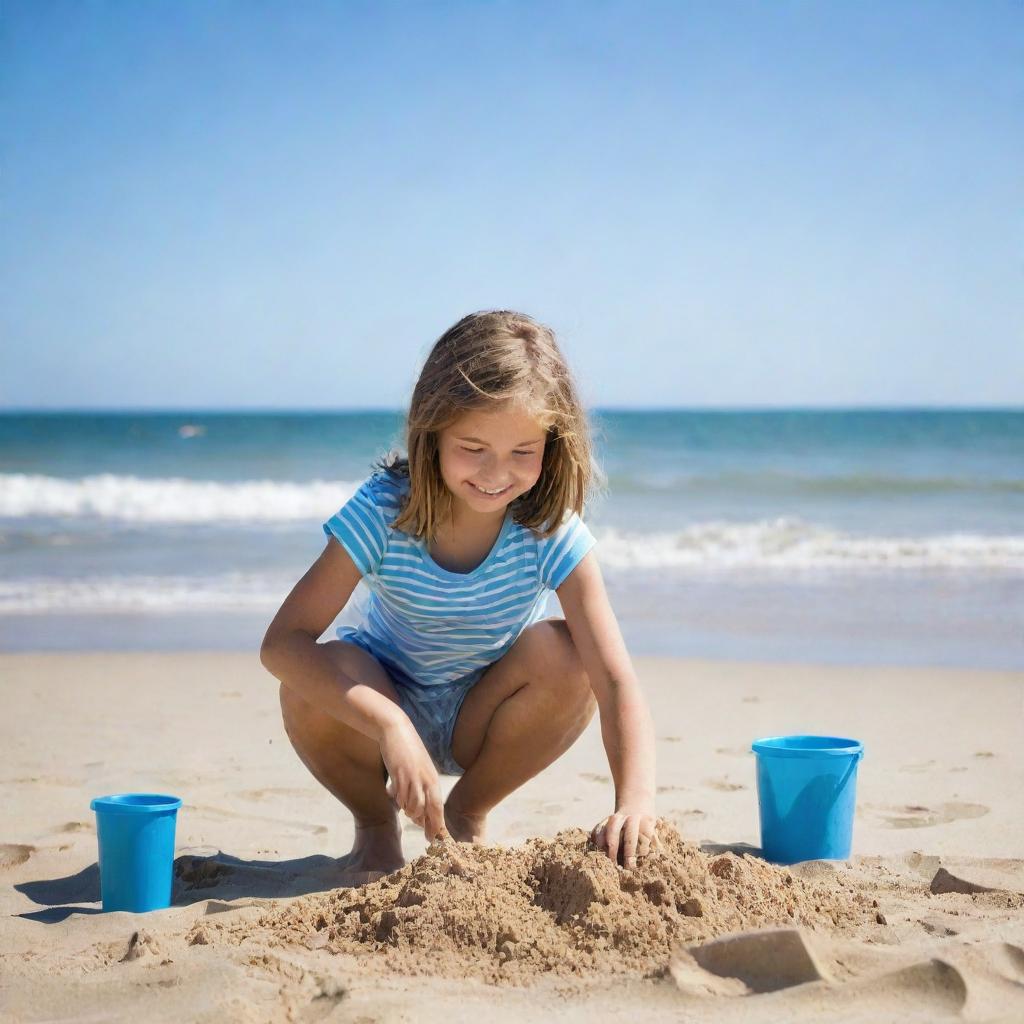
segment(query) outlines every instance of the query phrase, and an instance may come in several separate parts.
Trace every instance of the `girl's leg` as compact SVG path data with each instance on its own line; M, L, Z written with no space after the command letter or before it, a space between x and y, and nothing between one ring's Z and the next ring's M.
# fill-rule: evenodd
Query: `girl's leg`
M396 810L385 790L386 774L378 743L315 707L282 684L279 692L285 730L299 757L317 780L352 812L355 822L355 841L351 852L339 862L346 875L353 873L355 885L401 868L405 864L401 844L401 833ZM354 644L336 639L320 645L347 676L373 688L398 703L393 683L382 665L371 654Z
M590 722L597 707L588 678L563 618L545 619L526 628L506 654L485 672L464 698L453 732L452 755L466 770L450 792L445 806L447 829L457 839L479 841L484 838L486 814L499 802L566 752Z

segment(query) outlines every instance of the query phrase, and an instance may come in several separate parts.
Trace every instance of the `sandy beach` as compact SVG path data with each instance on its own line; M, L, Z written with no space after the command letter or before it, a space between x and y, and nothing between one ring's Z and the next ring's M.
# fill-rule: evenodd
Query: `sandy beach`
M488 848L426 847L422 831L406 822L406 869L361 889L339 888L335 858L348 851L352 834L350 815L308 774L286 740L277 707L277 684L252 653L0 654L2 830L0 834L0 1016L23 1021L215 1021L560 1019L731 1021L784 1020L1018 1021L1024 1018L1024 832L1020 811L1024 766L1021 738L1024 675L1014 672L713 662L647 657L633 659L658 726L658 804L665 854L630 877L588 851L582 834L612 809L612 788L596 719L571 752L492 812ZM760 859L752 738L791 731L853 735L864 743L852 859L776 868ZM173 907L148 914L101 913L92 795L148 790L180 796Z
M1024 3L647 3L48 2L7 0L0 16L2 178L0 398L0 1024L681 1024L1024 1024L1024 294L1019 285ZM287 637L295 627L360 645L388 665L434 763L458 768L448 726L467 685L510 656L466 705L456 746L472 772L445 819L467 844L400 817L402 856L384 803L372 797L375 748L293 703L288 727L318 774L360 808L359 848L351 812L313 776L287 737L275 670L324 711L335 679ZM352 719L380 724L398 800L416 814L431 771L371 698ZM491 811L483 837L473 812L578 733L587 696L582 665L603 705L570 749ZM159 910L105 912L101 896L160 864ZM591 835L618 810L608 740L628 842L598 849ZM101 819L102 871L95 797L142 796ZM762 837L758 786L783 826ZM816 748L757 744L797 736L839 739Z

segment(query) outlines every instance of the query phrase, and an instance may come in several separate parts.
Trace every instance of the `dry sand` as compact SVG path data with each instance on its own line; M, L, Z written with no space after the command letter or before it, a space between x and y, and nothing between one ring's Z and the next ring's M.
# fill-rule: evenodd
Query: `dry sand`
M658 727L658 851L634 871L621 871L589 846L587 832L611 807L613 794L596 720L568 754L492 813L488 846L425 842L422 832L408 823L405 869L363 887L347 887L337 860L352 841L349 815L307 774L282 733L274 681L252 654L0 654L0 798L0 1019L35 1021L519 1020L523 1019L741 1021L1024 1021L1023 674L934 669L871 669L634 659ZM800 730L855 735L865 743L852 860L774 867L757 858L757 811L751 738ZM91 796L131 789L181 795L173 907L148 914L101 913Z

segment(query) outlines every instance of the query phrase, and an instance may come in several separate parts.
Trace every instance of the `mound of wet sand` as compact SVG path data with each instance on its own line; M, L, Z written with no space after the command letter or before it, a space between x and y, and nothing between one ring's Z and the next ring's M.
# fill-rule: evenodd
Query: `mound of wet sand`
M681 837L671 822L658 819L655 850L632 871L619 868L593 846L588 833L578 827L558 833L554 840L535 838L518 847L476 846L442 839L401 870L362 887L306 896L245 922L196 922L186 939L193 944L239 943L257 932L269 947L324 949L338 954L372 955L380 966L405 974L477 977L491 982L524 984L541 974L627 973L645 975L665 973L675 943L692 943L736 931L773 925L803 925L810 929L853 930L876 919L870 899L834 877L825 883L795 877L790 870L729 852L711 856Z

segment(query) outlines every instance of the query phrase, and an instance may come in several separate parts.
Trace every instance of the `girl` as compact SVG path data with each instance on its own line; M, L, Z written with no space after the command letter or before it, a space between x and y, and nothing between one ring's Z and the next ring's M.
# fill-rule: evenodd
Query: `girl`
M434 344L416 384L407 420L407 458L384 458L348 502L323 525L327 547L285 600L262 641L261 661L279 681L284 727L300 758L316 778L354 813L356 842L341 866L366 881L404 865L396 807L424 829L429 841L444 830L458 841L483 841L488 811L569 749L599 707L602 735L615 785L615 810L592 829L593 842L612 859L631 868L650 851L655 836L653 724L614 617L592 547L596 541L580 517L591 484L592 458L587 420L568 367L550 329L521 313L492 311L466 315ZM337 640L318 643L362 577L371 593L362 625L338 627ZM565 618L542 618L550 590L557 592ZM438 772L460 776L442 807Z

